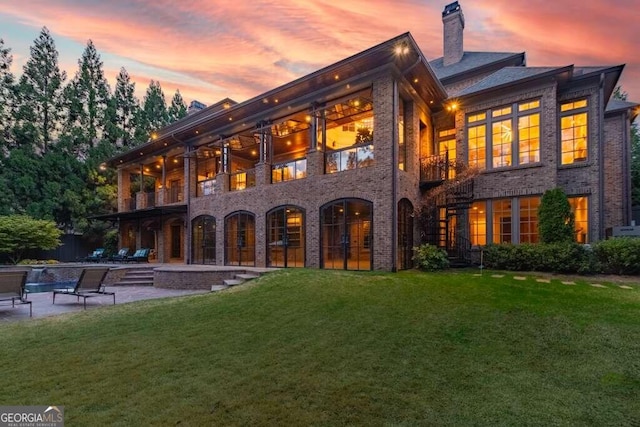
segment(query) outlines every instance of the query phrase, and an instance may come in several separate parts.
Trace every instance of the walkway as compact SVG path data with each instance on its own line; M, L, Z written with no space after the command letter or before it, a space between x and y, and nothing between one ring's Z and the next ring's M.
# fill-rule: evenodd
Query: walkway
M135 301L179 296L205 293L210 292L205 290L194 290L162 289L149 286L106 286L107 291L112 291L116 293L116 305ZM57 296L55 306L52 302L52 292L30 293L28 299L32 301L33 311L33 318L49 317L61 314L83 310L82 298L79 303L74 296ZM29 319L29 306L17 304L13 309L10 303L2 302L0 306L0 323ZM113 299L109 296L87 298L87 311L102 306L113 306Z

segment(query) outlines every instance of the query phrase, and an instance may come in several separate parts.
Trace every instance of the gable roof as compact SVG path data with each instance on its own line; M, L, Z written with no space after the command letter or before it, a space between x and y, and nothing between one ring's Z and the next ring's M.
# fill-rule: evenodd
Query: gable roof
M640 111L638 108L640 104L636 102L630 102L617 99L610 99L607 105L605 110L605 114L613 114L627 111L631 110L631 120L635 119Z
M460 75L480 71L502 62L511 63L511 65L524 65L525 56L524 52L520 53L498 52L473 52L465 51L460 62L446 66L443 65L443 57L438 58L429 62L429 64L433 69L437 77L441 80L452 80Z

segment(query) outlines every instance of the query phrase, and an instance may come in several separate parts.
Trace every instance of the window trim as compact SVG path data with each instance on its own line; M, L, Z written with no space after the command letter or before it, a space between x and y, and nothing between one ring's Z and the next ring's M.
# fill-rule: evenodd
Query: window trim
M590 113L590 103L588 97L580 97L558 102L557 112L558 110L557 141L557 145L558 167L561 168L585 166L590 163L590 158L589 151L591 136L589 121ZM586 114L586 118L585 122L586 128L586 156L584 160L576 162L575 159L570 163L562 163L562 118L574 116L582 113ZM581 101L585 101L586 105L582 107L575 107L562 112L562 106L568 104L575 103Z

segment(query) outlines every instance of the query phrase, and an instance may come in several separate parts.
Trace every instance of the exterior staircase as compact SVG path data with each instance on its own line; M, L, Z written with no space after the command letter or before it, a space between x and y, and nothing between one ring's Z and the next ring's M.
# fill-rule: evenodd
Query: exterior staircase
M255 279L260 277L261 273L239 273L234 275L234 279L225 279L221 285L212 285L211 290L214 291L218 291L232 287L237 286L246 282L247 281Z
M153 271L154 267L135 267L137 268L127 269L126 274L121 278L119 282L115 283L114 282L114 286L153 286L154 282L154 273Z

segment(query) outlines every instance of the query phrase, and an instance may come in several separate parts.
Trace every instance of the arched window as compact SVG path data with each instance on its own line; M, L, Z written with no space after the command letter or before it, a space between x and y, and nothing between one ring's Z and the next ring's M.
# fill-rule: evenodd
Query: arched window
M216 222L214 217L207 215L201 215L192 220L192 262L195 264L216 264Z
M274 209L267 214L267 266L272 267L305 267L305 232L304 213L301 208L294 206L283 206Z
M252 213L244 211L240 211L231 214L225 218L225 265L244 265L255 266L255 217Z
M373 236L372 220L373 216L373 206L371 202L359 199L342 199L328 203L321 208L321 267L328 269L363 270L372 270Z

